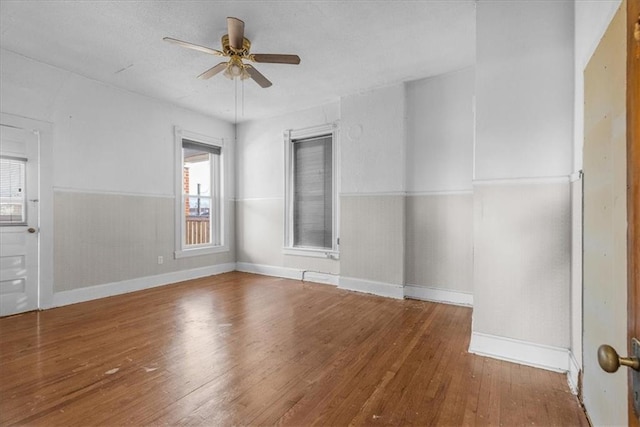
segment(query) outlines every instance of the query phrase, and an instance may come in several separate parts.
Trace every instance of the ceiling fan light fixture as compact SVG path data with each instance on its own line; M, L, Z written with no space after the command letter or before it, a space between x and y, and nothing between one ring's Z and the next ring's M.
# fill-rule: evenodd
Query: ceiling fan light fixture
M243 75L247 73L244 69L244 65L240 59L236 56L232 56L224 72L224 76L228 78L233 80L237 77L243 77Z
M227 78L233 79L240 76L242 73L242 69L236 65L232 64L227 67L227 69L224 74Z

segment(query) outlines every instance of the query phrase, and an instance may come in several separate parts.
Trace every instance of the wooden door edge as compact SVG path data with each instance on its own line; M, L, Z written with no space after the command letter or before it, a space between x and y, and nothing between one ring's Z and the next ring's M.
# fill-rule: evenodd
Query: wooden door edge
M640 19L640 0L627 0L627 125L627 209L628 229L627 233L628 269L628 354L631 354L631 337L640 335L640 238L639 234L640 226L640 107L640 41L636 40L635 30L636 24ZM640 421L638 415L634 413L631 388L631 369L628 376L629 392L629 425L636 427L640 426Z

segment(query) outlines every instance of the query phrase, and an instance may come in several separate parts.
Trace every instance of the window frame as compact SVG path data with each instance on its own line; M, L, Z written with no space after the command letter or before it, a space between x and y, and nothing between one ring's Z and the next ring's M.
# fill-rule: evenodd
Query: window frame
M288 255L339 259L339 199L338 195L339 187L339 166L338 121L327 124L300 129L289 129L284 132L285 152L284 162L285 166L285 191L284 236L283 254ZM297 140L315 138L330 134L332 147L332 248L318 248L298 247L294 246L294 160L293 156L294 152L293 145Z
M224 139L212 137L184 130L177 126L174 128L175 166L174 176L175 186L175 248L174 259L225 252L229 251L226 222L225 195L225 158ZM219 149L218 162L211 162L211 196L211 202L210 211L211 243L198 245L185 245L185 199L188 195L184 194L183 178L184 161L183 150L183 140Z
M20 166L20 182L22 185L20 200L21 208L21 221L5 220L0 220L0 227L26 226L28 221L28 206L26 194L27 194L27 174L28 160L27 158L8 155L0 155L0 159L12 162L18 162ZM13 196L9 196L8 199L13 199Z

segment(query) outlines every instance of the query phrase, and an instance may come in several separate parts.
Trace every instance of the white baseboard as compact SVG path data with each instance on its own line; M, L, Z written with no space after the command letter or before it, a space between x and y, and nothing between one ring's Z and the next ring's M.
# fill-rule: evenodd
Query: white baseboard
M266 265L257 264L241 262L236 262L236 270L242 272L252 273L270 276L279 277L297 280L302 280L302 270L290 268Z
M283 267L241 262L237 262L236 267L237 271L252 273L271 276L324 284L338 285L338 276L332 274L298 269Z
M564 348L560 348L481 333L473 332L468 352L484 356L548 370L565 373L569 371L569 350Z
M576 359L574 354L570 350L569 355L569 369L567 373L567 378L570 389L574 395L578 395L579 391L579 378L581 370L580 365Z
M431 287L427 287L408 284L404 288L404 296L408 298L463 306L473 306L473 294L471 293L453 290Z
M342 289L372 294L399 299L403 299L404 297L403 285L392 284L367 280L345 277L340 277L338 287Z
M331 274L312 271L302 271L302 280L306 282L310 282L324 284L329 284L334 286L338 286L339 276Z
M205 267L179 271L116 282L54 293L51 307L44 307L48 308L56 307L88 301L156 287L192 279L210 276L233 271L237 268L235 263L228 263Z

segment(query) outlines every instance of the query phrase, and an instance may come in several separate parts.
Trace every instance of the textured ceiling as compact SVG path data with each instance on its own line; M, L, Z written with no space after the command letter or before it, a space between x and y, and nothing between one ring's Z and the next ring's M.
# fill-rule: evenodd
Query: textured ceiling
M475 59L475 0L419 1L49 1L1 0L0 5L0 47L48 64L128 90L231 121L235 119L236 94L239 106L244 98L244 113L240 107L238 121L267 117L336 101L339 97L382 86L438 74L471 65ZM254 64L274 84L263 90L252 81L236 84L220 75L205 81L196 79L197 75L219 62L220 58L166 43L161 38L168 36L219 49L221 36L226 34L226 16L235 16L245 21L245 36L251 40L253 53L292 53L301 56L301 65Z

